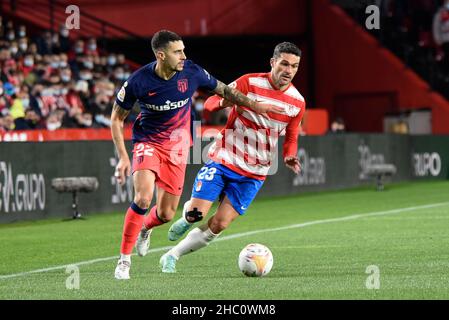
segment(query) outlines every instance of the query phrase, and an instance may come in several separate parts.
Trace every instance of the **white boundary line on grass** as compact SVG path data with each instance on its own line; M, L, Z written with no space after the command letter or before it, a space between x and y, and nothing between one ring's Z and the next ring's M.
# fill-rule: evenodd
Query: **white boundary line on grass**
M378 216L399 213L421 209L425 209L439 207L449 205L449 201L440 203L395 209L390 210L356 214L337 218L317 220L275 228L263 229L226 236L219 238L215 241L223 241L243 237L260 233L279 231L297 228L301 228L314 225L321 224L345 221L374 216ZM69 266L77 265L78 266L92 264L100 262L118 259L118 256L109 257L96 259L58 266L40 269L19 273L7 275L0 275L0 280L1 280L19 277L37 273L42 273L61 269L65 269ZM173 246L167 246L148 250L148 253L151 253L168 250Z

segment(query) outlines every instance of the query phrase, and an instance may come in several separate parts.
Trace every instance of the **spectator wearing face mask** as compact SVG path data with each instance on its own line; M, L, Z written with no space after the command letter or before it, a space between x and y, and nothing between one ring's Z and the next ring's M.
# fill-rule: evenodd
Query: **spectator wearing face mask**
M25 55L28 49L28 38L24 37L23 37L18 40L18 49L21 56Z
M87 69L91 71L94 69L94 56L90 55L87 55L83 57L82 62L82 66Z
M72 73L70 68L66 67L67 68L61 68L59 72L60 72L60 78L62 83L64 84L68 84L72 79Z
M55 54L50 56L50 65L52 70L50 71L57 71L59 69L60 65L60 56Z
M17 31L17 38L22 38L26 37L26 26L24 25L20 25Z
M111 53L110 53L107 58L107 64L106 64L108 68L111 68L108 71L112 70L117 64L117 56L115 54Z
M83 40L79 39L75 41L75 43L70 51L69 50L68 56L70 61L75 60L76 60L76 58L84 55L85 53L85 44Z
M90 38L87 42L85 54L87 55L94 56L99 56L99 50L98 52L97 42L95 38Z
M60 53L59 56L59 67L61 68L65 68L69 67L68 58L68 57L66 53Z
M14 30L11 29L7 30L7 31L5 35L5 40L10 41L10 42L15 40L16 39L15 35Z
M34 59L33 55L28 54L24 56L21 66L20 67L20 68L23 73L25 78L34 70Z
M14 40L10 42L10 44L9 51L11 52L11 56L13 59L17 59L19 56L19 50L18 43Z
M50 114L46 120L46 126L47 130L53 131L60 128L62 124L62 120L60 114L61 113L55 112L50 113Z
M120 83L121 83L127 79L125 72L125 70L121 67L115 67L113 75L112 80L117 87Z
M90 82L92 81L93 77L92 73L90 69L84 67L84 68L81 69L79 73L79 79L82 80Z

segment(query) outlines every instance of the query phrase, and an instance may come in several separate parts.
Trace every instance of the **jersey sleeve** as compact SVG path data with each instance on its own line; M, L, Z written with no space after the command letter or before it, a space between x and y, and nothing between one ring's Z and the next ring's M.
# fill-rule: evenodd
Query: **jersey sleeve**
M196 77L198 82L198 86L202 88L205 88L211 91L213 91L217 86L217 80L204 69L198 65L194 64L195 74Z
M236 89L246 95L248 92L248 78L245 76L243 76L229 84L229 87ZM215 95L208 98L205 103L205 109L211 112L213 112L219 109L220 109L219 102L224 99L223 98L217 95Z
M124 82L116 97L116 103L121 107L126 110L131 110L133 106L137 99L135 95L134 85L135 81L134 82L132 75L128 80Z
M302 103L300 112L295 117L291 119L286 128L286 133L284 142L283 147L283 157L284 159L289 156L295 157L297 153L298 147L298 136L300 129L300 124L304 114L305 110L305 103Z

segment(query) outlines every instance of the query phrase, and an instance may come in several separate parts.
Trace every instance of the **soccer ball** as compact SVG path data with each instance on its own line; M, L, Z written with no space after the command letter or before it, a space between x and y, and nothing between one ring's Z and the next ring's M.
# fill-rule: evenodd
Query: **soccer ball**
M238 262L239 268L245 276L254 277L259 277L267 275L271 271L273 264L273 256L270 250L265 246L261 244L249 244L240 252Z

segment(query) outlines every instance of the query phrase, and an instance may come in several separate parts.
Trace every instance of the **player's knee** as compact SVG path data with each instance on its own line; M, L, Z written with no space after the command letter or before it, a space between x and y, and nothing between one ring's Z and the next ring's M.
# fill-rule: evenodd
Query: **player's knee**
M134 203L140 208L144 209L149 208L149 207L151 203L151 199L142 195L138 194L137 193L134 199Z
M203 218L203 212L198 210L198 208L194 207L192 210L184 212L184 217L188 222L193 223L201 221Z
M210 230L215 234L219 234L229 226L229 222L224 220L215 219L211 219L209 225Z

